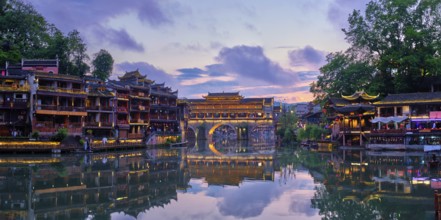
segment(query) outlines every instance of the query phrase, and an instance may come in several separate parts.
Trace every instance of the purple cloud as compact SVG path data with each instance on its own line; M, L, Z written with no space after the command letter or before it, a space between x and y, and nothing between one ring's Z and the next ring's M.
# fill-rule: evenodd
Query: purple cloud
M122 50L129 50L137 52L144 52L145 50L143 45L135 41L135 39L128 34L126 30L118 30L102 28L97 28L94 32L95 36L99 39L106 41L110 44L115 46Z
M167 7L170 5L160 5L165 1L155 0L140 1L136 0L127 0L123 3L116 1L99 0L91 1L80 0L76 1L38 0L37 0L26 0L30 3L50 22L53 23L63 31L68 32L74 29L78 29L90 27L103 22L111 18L131 12L135 12L138 16L140 20L154 27L172 23L172 18L169 14L168 10L178 10L177 7ZM47 7L50 5L57 5L57 7Z
M321 66L325 64L326 58L326 52L317 50L312 47L308 45L304 48L290 51L288 53L290 60L290 64L293 66L312 66L317 68L317 69Z
M172 23L171 18L166 15L164 11L161 7L159 3L161 1L153 0L147 0L143 1L139 1L143 3L139 6L138 17L139 17L141 21L146 21L152 26L156 27L164 24L168 24Z
M349 14L351 14L353 10L359 10L364 11L366 7L366 4L371 0L334 0L330 5L329 9L328 10L328 18L331 23L335 25L334 26L340 30L340 29L345 28L348 26L348 20Z
M232 72L241 76L260 80L272 83L281 84L293 84L296 80L295 74L291 71L283 69L279 64L273 62L268 58L264 55L262 47L258 46L247 46L244 45L240 46L236 46L232 48L223 48L215 59L223 65L226 71Z
M177 85L175 78L170 74L169 74L162 70L146 62L124 62L115 65L118 72L119 71L120 73L116 75L121 75L125 72L127 72L137 70L143 75L147 75L147 78L153 80L157 83L166 83L166 86L168 86L172 87L172 91L177 89L176 85Z

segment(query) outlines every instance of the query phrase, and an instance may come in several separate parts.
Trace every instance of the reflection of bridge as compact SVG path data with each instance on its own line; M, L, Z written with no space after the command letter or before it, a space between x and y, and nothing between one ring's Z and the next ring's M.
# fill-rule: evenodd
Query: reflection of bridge
M248 146L246 142L244 146L240 146L242 142L231 145L221 146L221 144L216 144L205 142L189 150L186 158L190 173L192 177L200 178L204 177L208 184L219 185L238 185L245 179L274 181L274 167L273 163L275 156L274 146L269 145L263 146Z
M212 140L213 136L217 135L223 138L250 139L251 138L256 139L260 138L263 139L274 138L273 102L273 98L245 98L237 93L209 93L202 99L194 99L188 100L190 111L188 126L188 132L193 134L198 139L205 139Z

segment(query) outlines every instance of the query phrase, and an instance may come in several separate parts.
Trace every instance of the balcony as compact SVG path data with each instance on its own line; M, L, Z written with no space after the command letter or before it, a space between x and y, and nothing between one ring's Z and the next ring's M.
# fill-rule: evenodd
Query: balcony
M128 111L126 107L122 107L118 106L117 108L117 112L125 113L129 112Z
M21 86L18 84L13 84L11 85L0 85L0 91L18 91L23 92L30 91L30 86L28 85L21 85Z
M87 122L84 124L88 127L98 127L99 126L99 122Z
M106 122L101 122L101 127L112 127L113 123L112 122L104 121Z
M86 94L86 92L82 89L64 88L55 87L51 86L39 86L38 89L39 91L43 91L54 92L61 93L78 94Z
M131 122L129 123L144 123L144 120L142 119L134 119L129 121Z
M83 116L87 116L86 108L85 107L71 106L67 106L47 105L37 105L36 108L36 113L39 114L43 114L62 115L66 115Z
M120 125L128 125L129 124L127 120L117 120L117 124Z
M135 134L131 133L133 134L128 134L128 138L131 139L141 139L145 136L143 134L133 133Z
M127 94L121 94L119 93L116 95L118 99L128 99L129 97L129 95Z
M6 101L0 102L0 107L3 108L8 108L19 109L28 108L28 99L16 99L13 101Z

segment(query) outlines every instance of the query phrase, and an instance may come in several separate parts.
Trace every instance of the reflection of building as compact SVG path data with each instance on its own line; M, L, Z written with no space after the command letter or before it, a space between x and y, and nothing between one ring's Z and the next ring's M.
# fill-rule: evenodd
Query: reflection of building
M187 99L189 107L189 128L194 132L196 137L200 139L211 139L216 129L222 126L227 126L238 139L247 139L251 136L262 134L269 138L274 138L274 127L273 108L274 98L245 98L237 93L210 93L202 99Z
M62 162L57 158L31 160L27 158L14 158L16 164L40 163L36 166L12 167L11 160L7 160L9 167L0 169L0 219L61 219L84 219L89 214L99 218L107 218L110 213L123 211L134 216L152 207L162 206L177 198L177 186L186 186L187 182L178 184L177 180L189 182L187 178L177 176L186 174L177 170L181 169L181 152L177 150L170 151L160 150L153 150L146 154L138 151L115 154L88 154L81 158L73 157L65 157Z
M245 180L274 180L274 165L273 163L275 155L274 149L274 145L260 144L252 145L248 146L246 142L234 143L229 142L225 145L221 143L212 144L207 142L201 141L194 149L190 149L187 153L187 162L191 176L197 178L205 178L208 184L215 185L238 185Z

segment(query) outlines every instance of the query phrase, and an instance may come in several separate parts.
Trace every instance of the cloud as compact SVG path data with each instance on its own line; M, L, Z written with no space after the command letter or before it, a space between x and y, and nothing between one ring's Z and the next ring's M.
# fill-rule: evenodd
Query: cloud
M326 60L326 52L314 49L314 48L308 45L301 49L293 50L288 52L288 55L290 60L290 64L293 66L302 66L307 67L311 69L318 70L318 68L325 64Z
M139 6L138 15L141 21L147 21L150 25L155 27L163 25L172 23L171 18L168 16L166 14L159 4L160 1L154 0L146 0L142 1L139 1L143 3Z
M233 216L237 218L247 218L259 216L263 212L264 208L268 206L274 198L276 198L280 196L282 192L276 189L270 185L266 183L260 183L252 185L244 185L240 188L229 190L224 191L224 199L219 201L219 211L222 215L227 216Z
M51 23L53 23L63 31L68 32L74 29L86 29L97 24L101 24L110 19L118 16L133 12L138 15L140 21L153 27L156 27L173 23L173 14L179 14L174 12L179 10L178 6L172 4L166 5L168 2L157 0L148 0L144 1L132 0L126 0L122 3L118 1L99 0L89 1L84 0L70 1L46 0L26 0L31 4ZM57 7L47 7L50 5L57 5Z
M330 22L331 23L338 29L346 28L348 25L348 20L349 14L350 14L355 10L359 10L364 11L369 0L333 0L330 5L328 11L328 18Z
M106 41L111 45L115 46L118 48L122 50L126 50L138 52L144 52L145 50L143 45L139 43L132 37L128 34L126 30L117 30L105 28L96 28L94 31L96 38L101 40L102 41Z
M256 79L267 82L279 84L285 84L285 85L294 83L297 80L293 71L283 69L279 64L272 62L269 58L265 56L263 52L263 48L259 46L247 46L243 45L241 46L237 46L230 48L224 48L220 51L218 56L216 58L217 61L224 66L225 70L239 75L244 77Z
M157 83L164 83L165 81L166 85L167 86L172 88L172 90L176 90L177 89L176 84L177 86L176 80L172 75L146 62L124 62L115 65L117 70L121 73L115 75L123 75L125 71L126 72L134 71L135 70L139 70L142 75L147 75L147 78L153 80Z

